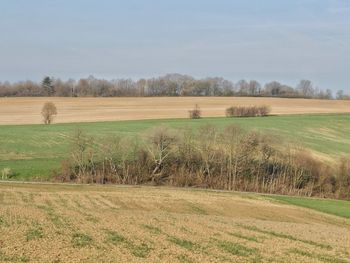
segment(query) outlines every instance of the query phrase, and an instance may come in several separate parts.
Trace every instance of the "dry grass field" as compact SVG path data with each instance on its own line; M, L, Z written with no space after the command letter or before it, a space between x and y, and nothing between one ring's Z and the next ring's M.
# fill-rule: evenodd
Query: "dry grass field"
M315 113L339 113L350 112L350 101L338 101L324 100L302 99L268 98L236 97L163 97L141 98L59 98L55 97L49 98L0 98L0 125L11 124L33 124L42 123L40 112L43 105L46 101L51 101L55 103L58 109L58 115L55 121L57 123L106 121L119 120L154 119L175 118L188 118L188 110L192 109L196 103L200 106L204 117L213 117L224 116L225 109L233 105L266 105L271 106L272 114L292 114Z
M0 186L0 262L350 262L350 219L330 215L303 208L283 204L259 195L183 189L144 187L84 186L23 184L2 184Z

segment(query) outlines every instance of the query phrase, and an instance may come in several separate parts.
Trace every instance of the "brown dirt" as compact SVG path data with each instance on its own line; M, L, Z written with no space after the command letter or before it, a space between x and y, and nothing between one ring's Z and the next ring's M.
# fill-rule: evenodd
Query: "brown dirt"
M245 194L152 187L72 186L24 184L0 184L0 262L124 262L347 262L350 257L350 221L306 209L275 203L252 194ZM89 236L79 243L76 238L77 234Z
M335 113L350 112L350 101L317 100L307 99L262 98L238 97L169 97L135 98L30 98L0 98L0 125L9 124L33 124L42 122L40 112L43 105L46 101L50 101L54 102L58 109L58 114L55 123L104 121L121 120L152 119L169 118L187 118L189 110L193 108L196 103L200 105L204 117L213 117L224 116L226 108L235 105L266 105L271 106L272 114L293 114L316 113Z

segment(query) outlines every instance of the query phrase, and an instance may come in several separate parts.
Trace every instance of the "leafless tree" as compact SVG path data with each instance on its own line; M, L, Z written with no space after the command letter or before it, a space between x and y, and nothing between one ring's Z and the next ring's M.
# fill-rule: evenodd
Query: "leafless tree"
M79 182L89 182L94 183L94 177L96 174L95 157L95 153L93 147L93 138L89 137L82 129L76 129L72 137L71 152L70 160L72 164L75 177Z
M229 117L257 117L257 116L261 117L266 116L270 113L271 109L269 106L262 105L264 106L233 106L226 109L226 116Z
M177 137L169 128L164 126L160 126L155 128L149 132L146 136L146 138L149 144L148 149L151 156L154 161L154 168L151 174L152 182L161 177L162 168L165 162L169 157L172 152L173 152L175 143L177 139Z
M224 152L227 157L227 166L228 186L228 190L235 190L236 181L238 169L238 164L240 156L240 142L242 139L244 134L240 126L235 125L231 125L226 127L222 135L222 143L224 150Z
M216 153L218 136L218 132L215 126L207 124L209 125L200 126L198 133L198 139L197 145L203 164L203 175L208 176L206 177L210 180L212 168L212 164L213 164L216 157Z
M51 124L54 118L57 114L57 109L54 103L52 102L46 102L43 106L41 113L42 117L43 115L43 120L45 124Z
M297 86L297 90L300 92L303 97L307 97L310 98L314 96L315 94L315 89L311 81L309 80L301 80Z
M235 125L228 126L224 129L219 129L214 126L207 125L196 129L180 129L175 131L163 126L155 128L146 134L146 139L139 143L132 143L139 140L133 138L128 142L122 137L107 137L95 142L82 131L78 130L72 138L72 152L68 160L64 164L60 173L57 178L62 181L74 180L80 182L95 183L139 184L143 183L164 184L176 186L193 186L220 189L312 196L350 198L350 172L349 159L342 159L338 166L332 167L316 159L308 152L295 146L286 146L281 139L271 135L254 132L249 132Z
M260 85L256 80L247 81L242 79L235 84L233 82L220 77L214 77L198 79L187 75L175 74L166 74L166 75L154 78L137 80L127 79L114 79L110 80L98 79L92 76L75 81L71 80L64 81L57 78L46 77L42 83L38 83L30 81L23 81L12 83L6 81L0 83L0 96L41 96L84 97L88 96L101 97L132 96L130 97L143 96L246 96L287 97L315 98L326 99L330 98L330 92L325 90L321 90L313 86L312 82L308 80L303 80L295 87L291 87L287 85L274 81L268 83L264 86ZM339 94L338 98L349 99L349 96Z

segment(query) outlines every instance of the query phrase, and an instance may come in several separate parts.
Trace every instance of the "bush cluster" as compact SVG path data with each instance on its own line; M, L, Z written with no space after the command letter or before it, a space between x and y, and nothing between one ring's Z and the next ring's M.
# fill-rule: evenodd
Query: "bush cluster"
M201 111L197 103L194 108L194 109L189 111L189 115L190 119L200 119L201 117Z
M275 136L265 135L254 132L248 132L235 125L229 126L222 130L206 124L197 130L183 129L175 131L163 126L154 128L139 138L130 138L114 136L97 141L79 130L74 135L71 144L71 152L68 158L62 164L62 169L56 173L57 180L66 182L71 181L83 183L144 184L199 187L205 188L299 195L329 197L350 198L350 168L348 160L344 159L339 169L333 169L312 157L309 153L302 150L295 150L282 146L281 140L275 141Z
M271 111L269 106L233 106L226 109L226 116L229 117L255 117L259 116L259 117L263 116L267 116L270 112Z

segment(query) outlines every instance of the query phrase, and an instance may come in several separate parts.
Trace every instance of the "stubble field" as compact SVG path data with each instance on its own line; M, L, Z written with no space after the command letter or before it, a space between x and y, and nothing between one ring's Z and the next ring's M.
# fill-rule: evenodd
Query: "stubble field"
M7 262L350 262L350 222L348 218L344 218L278 202L272 197L247 194L166 188L136 187L87 186L16 184L0 184L0 262Z
M135 97L131 98L59 98L55 97L47 98L0 98L0 125L13 124L37 124L42 123L40 112L43 105L46 101L50 101L54 102L58 109L58 115L55 121L56 123L79 122L91 122L121 120L157 119L176 118L188 118L188 110L193 108L196 103L202 108L203 117L221 117L225 115L225 109L234 105L242 105L246 106L255 105L266 105L271 106L271 114L297 114L320 113L350 113L350 101L343 101L304 99L268 98L236 97L165 97L139 98Z

